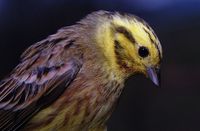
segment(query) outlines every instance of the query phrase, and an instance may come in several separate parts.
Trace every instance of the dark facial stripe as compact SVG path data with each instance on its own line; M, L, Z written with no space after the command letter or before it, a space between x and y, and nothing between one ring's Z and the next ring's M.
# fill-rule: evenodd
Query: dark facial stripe
M119 27L117 27L116 30L118 33L122 33L126 38L134 44L135 44L136 41L130 32L131 31L129 31L125 28L121 26Z
M130 71L130 69L126 63L125 64L125 60L124 62L122 57L123 53L123 49L125 48L121 47L120 43L116 40L114 41L115 47L115 51L114 49L116 57L117 59L116 58L117 61L116 62L119 66L121 69L125 69L126 71Z
M114 41L115 49L116 50L123 49L123 48L117 40Z
M161 53L158 46L155 42L155 40L154 42L149 32L144 28L142 29L147 33L152 44L154 44L154 45L158 51L159 55L159 60L161 60ZM156 36L155 37L156 39Z
M149 32L144 28L143 29L148 35L151 42L152 43L154 43L155 45L155 43L152 38Z

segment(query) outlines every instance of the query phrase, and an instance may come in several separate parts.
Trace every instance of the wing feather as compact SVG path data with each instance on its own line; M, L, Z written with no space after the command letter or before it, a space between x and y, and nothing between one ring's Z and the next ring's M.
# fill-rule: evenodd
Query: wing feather
M15 68L9 77L3 80L0 84L0 130L18 130L25 123L36 113L43 108L47 106L57 99L66 89L70 84L76 76L82 66L82 62L80 57L74 56L66 56L63 52L67 50L66 48L61 48L68 44L72 44L65 41L64 44L58 44L50 42L51 43L45 42L48 40L43 40L44 44L38 43L29 48L22 56L22 60L20 64ZM51 45L45 45L49 44Z

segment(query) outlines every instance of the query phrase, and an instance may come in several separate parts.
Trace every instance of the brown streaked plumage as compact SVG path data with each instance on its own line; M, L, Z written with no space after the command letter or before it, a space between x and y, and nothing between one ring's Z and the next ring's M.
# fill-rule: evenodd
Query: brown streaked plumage
M152 29L143 21L132 15L122 15L118 13L114 13L105 11L99 11L91 14L76 24L71 26L65 27L61 29L55 34L31 46L22 54L20 63L11 73L11 74L0 83L0 130L16 131L14 130L35 131L47 131L51 130L60 131L102 131L106 130L106 122L112 113L124 86L124 82L129 76L139 72L149 76L154 83L158 84L158 78L155 71L159 68L162 52L160 44Z

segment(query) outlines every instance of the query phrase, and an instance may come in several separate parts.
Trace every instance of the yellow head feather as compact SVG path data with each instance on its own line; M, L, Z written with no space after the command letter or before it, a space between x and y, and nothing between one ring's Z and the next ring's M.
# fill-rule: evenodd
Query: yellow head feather
M160 66L160 62L162 58L162 49L159 41L153 30L151 28L146 22L139 18L133 15L128 14L122 15L118 13L102 12L98 12L99 14L96 30L95 38L97 45L101 48L108 63L110 68L118 75L121 77L126 77L135 73L142 73L146 75L154 75L156 71L154 70L158 70ZM152 80L154 77L150 76ZM150 68L150 73L148 72Z

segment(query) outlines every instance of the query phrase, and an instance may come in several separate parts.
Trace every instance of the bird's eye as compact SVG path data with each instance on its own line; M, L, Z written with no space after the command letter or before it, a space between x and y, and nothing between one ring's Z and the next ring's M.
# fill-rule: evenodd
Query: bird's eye
M143 46L139 48L138 53L142 58L143 56L143 58L148 56L149 54L149 50L145 47Z

